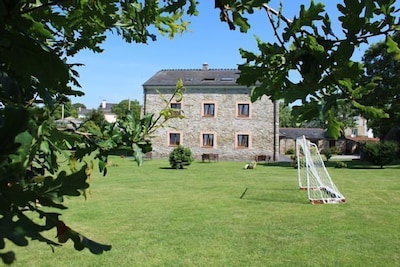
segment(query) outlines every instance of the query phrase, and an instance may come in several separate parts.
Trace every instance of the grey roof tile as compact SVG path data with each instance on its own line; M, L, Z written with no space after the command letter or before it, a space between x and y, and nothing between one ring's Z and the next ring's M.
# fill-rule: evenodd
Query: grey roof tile
M143 86L175 86L179 78L183 81L184 86L189 86L220 85L237 85L236 81L239 76L240 71L236 69L209 69L205 70L201 69L169 69L164 70L159 71L143 84Z
M304 135L306 138L311 139L330 139L330 138L326 136L326 132L324 129L318 128L280 128L279 131L280 136L282 137L291 139L295 139Z

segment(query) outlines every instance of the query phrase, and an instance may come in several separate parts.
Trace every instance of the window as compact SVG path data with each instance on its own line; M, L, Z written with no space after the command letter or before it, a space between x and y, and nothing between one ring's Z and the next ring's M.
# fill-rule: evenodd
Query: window
M172 110L173 108L173 115L181 115L182 113L181 107L181 103L171 103L170 106Z
M203 133L202 136L202 146L205 147L214 147L214 134L208 133Z
M203 116L210 117L214 117L215 115L215 103L204 103L203 106Z
M358 130L356 128L352 128L354 129L351 129L351 137L355 137L358 136Z
M236 147L239 148L249 148L250 146L250 139L249 134L237 134L236 137Z
M169 138L168 145L171 146L178 146L181 142L181 133L174 132L170 132L169 134Z
M240 117L250 117L250 104L248 103L238 103L237 106L237 116Z

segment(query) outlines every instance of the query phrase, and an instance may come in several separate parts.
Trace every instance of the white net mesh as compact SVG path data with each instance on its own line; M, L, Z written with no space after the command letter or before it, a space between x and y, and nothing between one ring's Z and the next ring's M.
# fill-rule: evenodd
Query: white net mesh
M336 187L326 169L323 161L316 145L307 140L304 136L296 139L296 153L298 169L298 180L300 189L307 190L307 196L311 203L344 203L346 200Z

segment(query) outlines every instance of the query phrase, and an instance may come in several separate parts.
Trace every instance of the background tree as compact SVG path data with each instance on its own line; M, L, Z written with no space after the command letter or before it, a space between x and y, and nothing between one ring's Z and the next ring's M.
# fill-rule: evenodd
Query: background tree
M78 118L78 111L73 104L72 104L70 100L60 103L56 103L58 104L54 105L54 110L53 115L55 119L59 119L63 118L70 117Z
M364 157L373 164L379 165L382 170L384 165L387 165L398 160L399 144L396 142L388 141L386 142L380 142L376 143L370 142L364 143L361 148Z
M141 110L142 106L140 104L138 100L129 101L131 100L127 99L126 99L113 106L111 111L116 114L118 118L125 116L130 113L134 115L132 116L137 120L139 120L141 115Z
M291 112L291 108L283 102L279 102L279 126L282 127L297 127L296 121L295 120Z
M343 128L343 123L335 117L334 110L340 103L349 104L367 117L379 119L389 116L380 106L362 104L361 98L375 86L374 79L360 84L364 71L363 64L354 60L355 48L379 36L385 39L388 53L392 53L395 58L400 58L400 49L391 36L400 29L399 12L395 0L384 1L372 0L350 1L345 0L337 5L339 16L334 20L341 25L334 33L332 14L326 11L324 4L312 1L308 7L301 5L299 13L293 18L288 18L282 13L282 9L276 10L270 7L266 1L249 1L215 0L215 6L220 9L220 18L229 25L229 29L239 28L244 33L251 27L246 16L260 9L267 14L267 18L277 42L265 42L257 37L258 53L239 49L245 64L238 65L241 72L238 82L244 85L253 87L251 98L253 102L264 95L270 96L273 101L283 99L289 104L296 102L302 103L297 109L304 120L311 120L316 117L322 117L329 135L335 138L339 137Z
M298 106L294 106L292 107L280 102L279 109L280 127L291 127L314 128L319 128L326 129L326 120L322 115L324 114L320 113L313 117L306 114L302 114L302 109ZM338 103L332 110L334 115L336 119L342 123L342 127L341 132L344 132L344 129L355 126L355 120L357 116L357 112L351 105L344 103ZM306 119L305 117L310 118L312 119Z
M186 30L187 24L183 19L183 15L195 15L195 1L161 1L156 0L136 1L86 1L82 0L64 1L18 1L0 0L0 102L2 106L0 113L0 255L6 264L16 260L13 251L7 251L6 239L20 246L27 246L30 239L42 242L54 247L71 240L76 250L88 249L95 254L100 254L112 247L97 243L72 229L61 218L63 209L67 208L63 203L64 196L78 196L89 187L88 182L93 168L83 160L86 155L94 153L98 162L98 167L103 174L107 173L106 163L108 155L121 147L132 150L137 163L141 165L143 153L151 150L151 144L148 138L149 134L167 119L162 114L157 117L149 113L138 121L128 116L114 124L104 124L98 129L89 128L87 133L59 131L52 122L54 108L70 96L82 96L82 92L72 89L72 85L79 87L77 67L82 64L70 62L74 55L83 49L102 52L101 44L110 32L118 34L124 41L145 43L156 38L156 31L171 37ZM60 169L60 158L69 160L70 170ZM41 233L57 229L56 240L46 237ZM177 84L176 95L181 98L182 82ZM60 212L49 212L50 208L55 209Z
M86 109L87 108L85 104L81 103L73 103L72 106L76 109L78 110L79 108Z
M363 80L367 80L375 79L376 85L364 94L360 102L365 105L373 105L382 109L389 116L386 118L377 119L373 117L367 117L368 121L368 126L372 128L374 133L381 138L383 138L393 126L400 126L400 60L392 53L388 53L388 47L385 42L379 42L379 43L371 45L366 51L363 57L363 61L366 69L366 76ZM400 33L396 33L392 38L395 42L400 43Z

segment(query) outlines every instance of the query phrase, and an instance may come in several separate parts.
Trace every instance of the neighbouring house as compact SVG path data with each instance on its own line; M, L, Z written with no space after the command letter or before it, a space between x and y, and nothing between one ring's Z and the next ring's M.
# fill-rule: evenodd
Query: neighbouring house
M326 130L319 128L280 128L279 131L280 134L279 138L280 150L279 150L281 154L285 154L290 150L294 150L296 146L295 142L298 137L304 136L313 143L322 151L325 149L333 147L337 147L340 153L349 155L352 154L359 154L360 150L360 145L366 142L375 142L379 141L379 139L366 136L358 136L352 135L348 136L344 135L336 140L326 134ZM351 132L355 134L355 131Z
M106 121L111 123L116 122L117 118L117 116L116 114L112 112L112 107L117 104L111 103L107 103L106 100L102 100L102 101L99 106L98 110L101 110L103 113ZM83 120L87 118L87 116L95 109L78 108L78 118Z
M89 109L80 107L78 109L78 119L85 120L90 113L93 109Z
M354 137L365 137L372 138L374 137L372 129L369 129L367 125L367 120L364 118L360 116L357 116L355 119L355 125L356 126L347 128L343 131L345 132L344 134L345 136Z
M237 84L237 79L240 73L238 69L209 69L207 63L200 69L186 69L162 70L158 72L143 84L144 96L144 114L151 113L159 114L165 103L160 94L166 99L170 98L175 90L177 81L181 79L186 89L183 100L179 102L172 101L170 105L179 113L185 115L183 119L173 119L167 123L165 127L159 128L152 138L153 148L152 156L166 158L175 146L180 144L191 149L196 159L209 159L208 154L212 159L223 160L232 160L245 161L252 160L259 155L266 155L277 161L279 157L279 122L278 105L265 96L253 103L249 100L251 88Z
M117 116L116 114L112 112L112 107L117 104L111 103L107 103L107 101L105 100L103 100L100 105L99 108L103 113L106 121L111 123L116 122L117 118Z
M317 145L317 146L321 151L326 148L336 145L333 139L328 137L325 130L320 128L279 128L279 150L281 154L286 154L290 150L294 151L296 147L296 139L303 136L308 140Z

